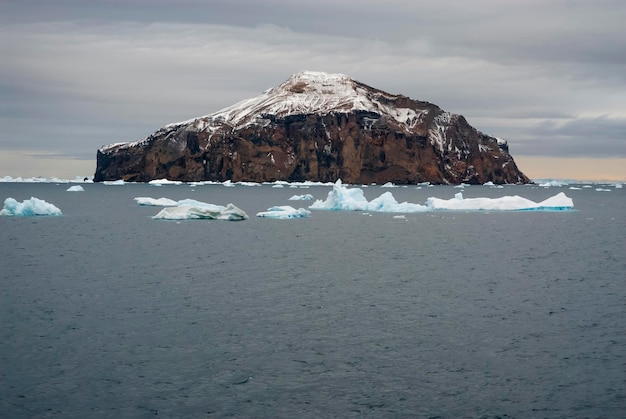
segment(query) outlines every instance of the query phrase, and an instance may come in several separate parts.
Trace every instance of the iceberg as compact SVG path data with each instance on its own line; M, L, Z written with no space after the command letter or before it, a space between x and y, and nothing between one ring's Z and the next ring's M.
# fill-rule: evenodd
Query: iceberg
M278 219L286 219L305 218L310 216L311 212L303 208L296 209L290 206L275 206L270 208L266 211L257 213L256 216L260 217Z
M552 179L548 179L550 180L545 180L537 185L540 187L559 187L566 186L570 183L568 181L562 180Z
M157 199L149 197L135 197L134 199L137 205L144 206L166 206L170 207L174 206L178 206L178 202L164 197Z
M125 185L125 181L120 179L121 180L109 181L103 181L102 183L105 185L111 185L115 186L120 185Z
M301 195L293 195L293 196L288 199L290 200L313 200L313 195L311 194L305 194Z
M167 208L162 209L159 213L152 217L154 219L179 220L198 219L209 219L235 221L244 220L249 218L245 212L231 203L226 206L217 205L191 199L186 199L175 201L164 197L157 199L149 197L135 197L134 199L138 206L162 206Z
M509 211L550 210L556 211L567 210L573 208L573 201L562 192L554 196L538 203L528 199L518 196L506 196L498 198L472 198L464 199L462 193L457 193L454 198L447 200L432 197L427 199L426 205L433 210L476 210Z
M156 186L171 185L180 185L184 182L178 181L172 181L165 178L161 179L158 179L152 180L147 183L150 185Z
M386 192L371 201L367 201L360 188L349 189L343 186L340 179L333 185L333 190L329 192L326 201L318 200L308 207L312 209L384 212L397 213L414 213L440 210L473 211L479 210L502 211L558 211L569 210L573 208L573 201L562 192L539 203L516 195L497 198L473 198L465 199L461 192L455 194L454 198L446 200L434 197L428 198L424 205L405 202L399 204L390 192Z
M343 186L340 179L333 185L333 189L329 192L326 201L318 200L308 207L311 209L334 210L365 211L409 213L416 212L424 212L429 209L423 205L407 203L398 203L390 192L386 192L370 202L364 197L362 189L357 188L349 189Z
M75 185L70 187L65 191L74 192L79 192L84 191L84 188L82 186L78 185Z
M20 202L10 197L4 201L4 208L0 212L0 216L58 216L62 215L61 210L52 204L40 199L33 197L27 200Z
M152 217L153 219L176 220L193 220L200 219L217 220L236 221L245 220L249 218L247 214L242 210L230 203L226 207L217 205L202 203L203 205L196 206L184 205L163 208L159 213Z

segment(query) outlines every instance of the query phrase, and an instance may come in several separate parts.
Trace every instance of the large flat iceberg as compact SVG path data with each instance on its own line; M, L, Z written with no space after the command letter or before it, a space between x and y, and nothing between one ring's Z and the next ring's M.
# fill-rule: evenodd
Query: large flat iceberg
M296 209L290 206L275 206L270 208L266 211L257 213L256 216L258 217L278 219L284 219L305 218L310 216L311 212L303 208Z
M528 199L518 196L505 196L498 198L463 198L462 193L457 193L454 198L447 200L431 197L426 201L426 205L433 210L479 210L502 211L525 211L536 210L553 211L568 210L573 208L573 201L562 192L556 195L538 203Z
M62 215L61 210L52 204L40 199L33 197L22 202L19 202L13 198L10 197L4 200L4 208L0 212L0 216L58 216Z
M198 219L209 219L235 221L244 220L249 218L245 212L231 203L226 206L217 205L191 199L186 199L175 201L164 197L157 199L149 197L135 197L134 199L137 204L141 206L162 206L167 208L162 209L159 213L152 217L154 219L179 220Z
M247 214L242 210L235 206L231 203L224 207L219 205L205 204L201 206L194 206L184 205L173 207L167 207L162 209L159 213L152 217L153 219L176 220L189 220L202 219L217 220L236 221L245 220L249 218Z
M424 205L405 202L399 204L390 192L386 192L371 201L367 201L360 188L347 189L339 180L333 185L333 190L328 193L326 200L317 200L308 208L313 209L338 210L365 211L399 213L414 213L441 210L455 210L459 211L476 210L505 211L541 211L558 211L569 210L573 208L573 201L562 192L556 195L538 203L519 196L506 196L499 198L463 198L462 193L457 193L454 198L448 200L432 197L428 198Z

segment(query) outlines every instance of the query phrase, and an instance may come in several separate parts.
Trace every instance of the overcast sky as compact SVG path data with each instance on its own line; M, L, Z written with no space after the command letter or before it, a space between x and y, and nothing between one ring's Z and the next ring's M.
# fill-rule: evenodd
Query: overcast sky
M96 150L104 144L141 139L168 123L208 114L280 84L296 71L309 70L343 73L371 86L436 104L445 110L464 115L470 124L487 134L506 138L519 167L527 173L522 162L557 167L557 161L584 166L585 161L607 170L595 175L626 178L626 2L622 0L478 0L470 1L360 0L356 1L230 0L219 1L179 0L0 0L0 176L69 175L68 170L83 170L75 175L93 175ZM571 177L565 171L551 177Z

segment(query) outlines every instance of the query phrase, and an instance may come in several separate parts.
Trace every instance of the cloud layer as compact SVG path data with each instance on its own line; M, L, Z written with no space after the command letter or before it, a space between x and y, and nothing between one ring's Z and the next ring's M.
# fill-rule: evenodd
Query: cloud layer
M81 159L93 159L97 148L108 143L141 139L165 124L213 112L281 83L293 73L304 69L344 73L374 87L434 103L451 112L463 114L471 124L486 133L509 139L513 155L588 157L626 157L626 31L626 3L619 1L461 1L417 2L406 0L343 2L324 0L314 2L272 1L144 1L140 0L87 2L76 0L7 2L0 5L0 94L0 149L29 151L40 150Z

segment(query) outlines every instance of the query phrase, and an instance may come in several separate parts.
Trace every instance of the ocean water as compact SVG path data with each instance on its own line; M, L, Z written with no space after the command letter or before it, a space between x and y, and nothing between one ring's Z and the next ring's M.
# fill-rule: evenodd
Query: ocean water
M0 217L0 418L148 418L261 417L282 418L355 417L426 418L624 418L626 404L626 191L609 187L610 192L563 187L509 186L502 189L474 186L463 189L464 197L522 196L539 202L563 190L575 202L573 212L435 212L406 215L403 220L384 213L314 211L309 219L273 220L253 216L275 205L309 206L312 201L287 201L291 195L310 193L317 199L325 198L330 186L276 189L269 186L167 186L83 184L85 192L66 192L67 184L0 183L0 198L27 199L34 196L54 204L64 212L61 217ZM247 221L164 221L151 219L161 208L135 206L134 196L189 198L220 205L231 202L249 214ZM399 202L423 203L428 197L452 198L460 189L449 187L396 188L364 187L368 200L390 190Z

